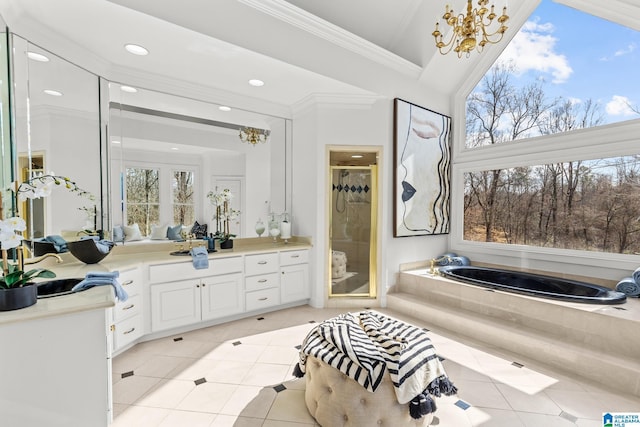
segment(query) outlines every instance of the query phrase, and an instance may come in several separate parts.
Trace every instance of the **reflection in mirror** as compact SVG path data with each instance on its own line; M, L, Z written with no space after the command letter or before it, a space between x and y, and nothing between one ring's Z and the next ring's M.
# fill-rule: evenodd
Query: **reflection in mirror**
M230 207L241 212L230 221L230 233L240 237L257 237L255 225L259 220L266 221L271 210L279 214L288 209L286 154L287 134L290 130L290 123L282 118L253 113L235 108L220 108L220 105L123 85L111 81L109 85L109 145L111 164L110 175L113 240L139 240L177 239L176 231L191 232L195 223L207 226L207 233L216 233L215 209L206 194L229 189L233 195ZM259 129L270 135L266 140L253 144L239 139L240 130L249 127Z
M4 190L9 187L13 179L12 155L10 126L9 77L9 53L8 37L6 25L0 16L0 125L0 161L1 165L0 180L0 188ZM13 210L11 193L7 191L0 191L0 220L13 216Z
M54 188L50 197L26 201L18 205L19 212L27 222L27 230L24 234L28 239L59 235L69 240L81 236L84 230L101 228L100 187L101 178L100 153L99 80L97 76L17 36L13 34L16 131L17 163L16 178L20 183L38 174L52 172L60 176L67 176L80 187L97 197L93 202L72 192Z

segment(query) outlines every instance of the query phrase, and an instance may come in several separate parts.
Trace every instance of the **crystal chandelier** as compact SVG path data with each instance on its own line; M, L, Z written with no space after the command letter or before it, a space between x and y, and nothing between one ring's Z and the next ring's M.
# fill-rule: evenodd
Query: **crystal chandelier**
M506 5L503 9L502 15L498 17L494 12L494 5L491 5L490 10L486 7L490 0L478 0L478 4L479 8L474 9L472 6L472 1L468 0L467 7L466 16L461 13L456 16L452 8L450 10L448 4L445 8L445 13L442 17L446 23L452 28L451 37L449 41L443 42L444 35L439 30L439 25L437 22L433 35L435 39L436 46L443 55L447 54L452 50L457 53L460 59L464 53L469 58L470 52L475 49L480 53L487 43L495 44L501 41L508 27L504 24L509 20ZM499 26L495 31L491 32L488 27L492 26L495 18Z
M270 134L269 130L260 129L251 127L241 127L239 130L239 137L242 142L247 142L253 145L266 142Z

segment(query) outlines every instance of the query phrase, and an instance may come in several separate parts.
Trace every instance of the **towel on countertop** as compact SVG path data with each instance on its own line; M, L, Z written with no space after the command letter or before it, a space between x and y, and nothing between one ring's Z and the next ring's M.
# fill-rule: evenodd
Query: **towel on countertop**
M76 292L82 290L101 285L111 285L114 287L115 295L119 301L125 301L128 299L128 295L121 285L118 279L119 275L119 271L115 271L113 272L90 272L86 274L85 279L77 284L72 288L72 292Z
M58 235L49 235L44 238L43 241L49 242L53 244L55 249L59 253L67 252L68 250L67 243L65 239Z
M195 269L206 269L209 267L208 252L206 247L202 246L198 246L192 248L190 252L191 253L193 265Z
M616 291L621 292L628 296L633 297L640 297L640 284L635 281L633 277L624 278L618 282L615 288Z
M639 267L632 273L632 277L635 282L639 285L640 285L640 267Z
M112 248L115 244L114 242L109 240L103 239L101 239L97 236L86 236L81 239L82 240L89 240L87 239L94 240L94 241L99 252L104 253L109 253Z

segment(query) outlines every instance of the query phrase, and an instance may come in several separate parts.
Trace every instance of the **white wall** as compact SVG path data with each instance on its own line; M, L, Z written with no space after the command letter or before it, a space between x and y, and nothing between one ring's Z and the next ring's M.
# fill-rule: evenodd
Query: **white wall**
M447 249L447 235L394 238L392 225L393 213L392 195L393 171L393 99L380 99L370 104L339 104L317 103L294 115L293 185L294 189L293 202L295 215L294 230L296 234L313 236L311 283L313 287L312 303L315 307L324 305L329 281L327 269L329 248L328 233L329 174L327 157L329 149L336 150L349 146L381 147L382 151L379 166L379 245L378 261L379 269L378 282L381 304L385 304L386 290L396 282L400 264L409 262L425 260L440 254ZM434 102L438 97L433 97L430 101L408 100L446 114L446 101L440 96L440 103Z

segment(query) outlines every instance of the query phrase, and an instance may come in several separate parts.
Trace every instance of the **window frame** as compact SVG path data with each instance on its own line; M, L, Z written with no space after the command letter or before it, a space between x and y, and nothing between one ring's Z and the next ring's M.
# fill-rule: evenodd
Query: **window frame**
M198 165L180 163L170 164L160 162L133 160L124 161L123 165L124 170L129 168L150 169L159 169L159 194L160 198L159 221L159 225L178 225L173 223L173 197L171 189L172 174L174 170L192 172L194 175L194 208L195 220L202 215L203 203L201 176L201 169ZM123 223L128 224L126 201L126 194L122 201L126 204L123 208ZM126 183L123 184L126 192ZM193 224L182 224L188 226Z
M571 161L624 156L640 153L640 119L636 119L551 135L533 137L496 145L472 148L465 148L466 131L465 127L466 97L459 92L456 97L454 118L453 141L452 180L451 233L449 237L449 246L452 251L463 253L475 261L584 275L619 279L619 273L606 273L611 269L616 269L632 271L637 267L639 255L631 255L487 242L471 242L463 239L464 175L468 172Z

